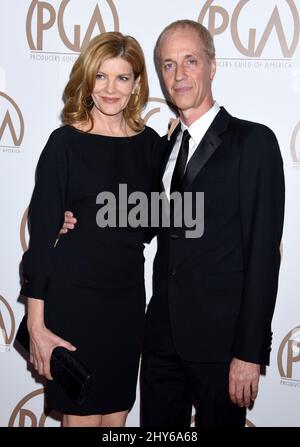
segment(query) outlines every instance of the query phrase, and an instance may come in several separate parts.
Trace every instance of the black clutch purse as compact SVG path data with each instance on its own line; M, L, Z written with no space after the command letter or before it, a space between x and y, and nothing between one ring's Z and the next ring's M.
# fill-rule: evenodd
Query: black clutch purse
M53 350L50 362L51 376L52 374L53 379L61 385L68 396L77 404L82 404L85 399L88 387L92 378L92 373L72 352L63 347L57 347ZM26 313L21 322L16 335L16 339L26 351L30 351L30 339L27 324L27 315Z

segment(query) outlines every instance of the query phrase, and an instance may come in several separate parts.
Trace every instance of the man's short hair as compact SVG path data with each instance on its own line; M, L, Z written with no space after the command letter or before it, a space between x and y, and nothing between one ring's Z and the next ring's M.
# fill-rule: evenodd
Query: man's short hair
M154 60L157 72L159 73L161 72L160 65L160 46L162 38L169 32L175 30L179 28L190 28L194 30L198 34L199 38L203 45L203 50L211 61L215 56L215 49L213 39L208 29L201 24L197 22L192 20L185 19L173 22L163 29L157 40L154 50Z

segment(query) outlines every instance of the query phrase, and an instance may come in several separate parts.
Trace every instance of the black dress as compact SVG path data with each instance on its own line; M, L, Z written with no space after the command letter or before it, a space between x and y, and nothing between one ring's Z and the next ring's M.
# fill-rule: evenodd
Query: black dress
M76 355L85 363L94 374L92 387L84 403L80 406L73 403L58 384L52 381L47 382L47 406L67 414L87 415L94 414L104 414L131 409L135 400L136 384L143 334L145 309L144 260L143 252L146 232L140 227L112 227L100 228L96 222L96 213L102 205L96 204L96 197L103 191L110 191L118 198L120 184L127 184L128 194L134 191L144 192L149 197L151 191L156 189L157 152L159 148L159 136L148 126L141 133L131 137L112 137L83 133L70 126L63 126L52 133L41 155L37 168L37 179L30 206L30 218L31 234L29 250L24 254L22 262L24 282L21 293L26 296L45 300L45 323L48 328L77 347ZM61 237L54 248L56 238L63 221L64 210L71 210L78 221L74 230ZM116 199L116 210L118 215L119 203Z

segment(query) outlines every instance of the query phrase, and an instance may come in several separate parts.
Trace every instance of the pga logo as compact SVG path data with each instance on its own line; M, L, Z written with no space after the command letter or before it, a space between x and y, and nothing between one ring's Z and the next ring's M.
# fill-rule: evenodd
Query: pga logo
M94 35L112 30L119 31L119 20L117 11L115 6L113 0L87 0L83 1L73 0L63 0L56 6L49 2L43 1L33 0L29 7L26 19L26 35L29 46L32 51L55 51L56 47L61 48L61 42L71 52L79 53L82 48L86 47Z
M199 22L208 27L213 37L229 33L236 50L243 56L249 58L258 58L262 57L277 58L292 58L297 48L299 41L300 30L299 7L297 8L295 0L269 0L267 3L260 0L241 0L233 2L234 7L230 9L230 2L224 1L207 0L201 10L198 19ZM224 42L224 35L221 42L220 43Z

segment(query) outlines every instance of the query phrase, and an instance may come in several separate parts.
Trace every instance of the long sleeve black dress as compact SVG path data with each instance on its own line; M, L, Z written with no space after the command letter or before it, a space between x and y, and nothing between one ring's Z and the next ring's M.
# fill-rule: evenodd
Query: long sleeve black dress
M105 414L130 409L134 402L140 353L142 343L145 307L144 270L144 250L145 233L142 227L100 228L96 222L96 214L100 207L95 201L99 192L110 191L118 198L119 184L127 184L128 194L134 191L141 191L148 195L156 188L154 161L158 159L159 137L154 130L146 126L142 132L132 137L111 137L81 132L68 125L55 130L51 135L41 155L37 168L37 179L30 206L30 221L31 231L30 246L22 261L24 283L21 293L26 296L45 300L45 323L48 328L77 347L76 355L85 363L94 374L92 386L85 402L79 406L72 402L57 383L48 380L47 393L47 406L67 414L87 415L94 414ZM64 210L71 210L78 220L75 229L62 236L54 248L58 232L62 224ZM119 205L117 200L117 214Z

